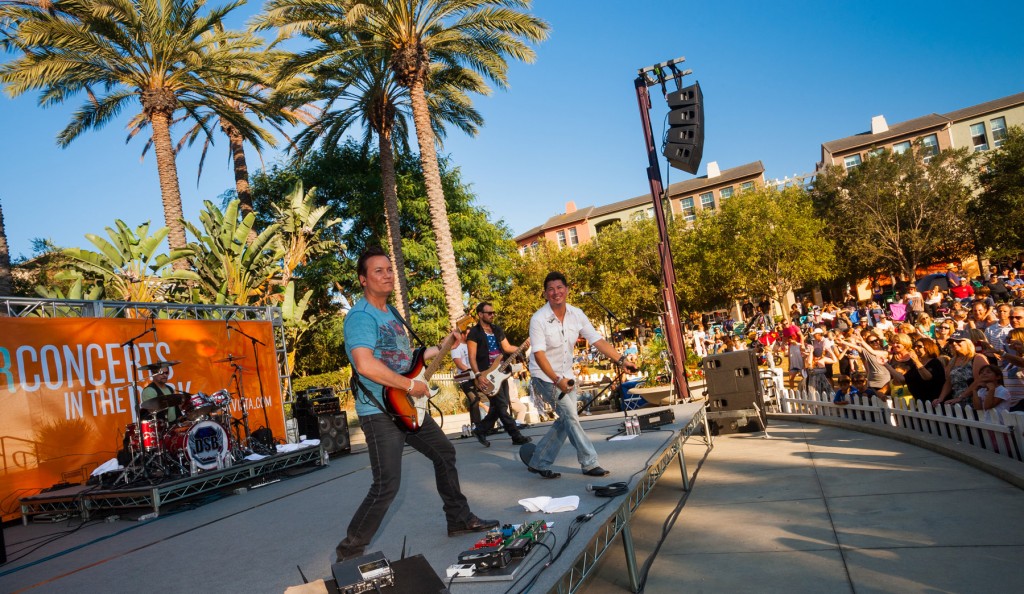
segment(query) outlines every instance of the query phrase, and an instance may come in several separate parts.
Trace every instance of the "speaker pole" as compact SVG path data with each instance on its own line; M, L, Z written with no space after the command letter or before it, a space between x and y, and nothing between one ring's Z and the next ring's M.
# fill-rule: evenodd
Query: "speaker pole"
M635 81L635 85L649 165L647 171L659 239L658 244L663 285L662 296L665 305L664 328L669 348L670 364L677 395L682 399L689 400L689 392L685 368L686 353L682 336L681 325L674 289L675 277L663 198L663 190L658 159L658 152L655 146L649 113L651 106L648 84L649 80L644 72L650 69L641 69Z

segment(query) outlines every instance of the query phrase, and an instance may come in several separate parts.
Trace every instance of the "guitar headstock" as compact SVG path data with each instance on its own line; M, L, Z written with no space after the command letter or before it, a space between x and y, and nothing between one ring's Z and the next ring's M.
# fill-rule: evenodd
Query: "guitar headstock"
M475 318L471 315L467 314L460 318L456 322L456 327L460 333L465 332L470 326L474 324Z

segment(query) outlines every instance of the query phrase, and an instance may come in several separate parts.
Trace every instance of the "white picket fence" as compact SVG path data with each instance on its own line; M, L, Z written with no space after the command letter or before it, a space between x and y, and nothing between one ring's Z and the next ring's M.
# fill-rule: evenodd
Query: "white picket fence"
M849 405L839 405L832 403L832 393L820 393L813 390L801 391L785 390L780 396L778 406L782 413L800 414L837 418L849 421L885 425L910 433L918 433L954 442L960 447L971 447L991 452L1019 461L1023 461L1022 452L1024 445L1024 412L976 411L971 406L943 405L937 409L927 401L911 400L912 407L908 408L902 400L890 400L874 397L853 396Z

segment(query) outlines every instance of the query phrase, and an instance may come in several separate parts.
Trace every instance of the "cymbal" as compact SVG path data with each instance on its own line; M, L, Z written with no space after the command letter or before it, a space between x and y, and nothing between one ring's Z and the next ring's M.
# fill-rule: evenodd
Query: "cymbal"
M178 406L191 395L184 393L173 393L171 394L161 395L144 401L140 404L142 409L149 412L159 412L175 406Z
M243 360L247 358L247 356L236 356L229 354L228 357L218 360L212 361L215 363L227 362L231 362L239 360Z
M181 363L181 361L158 361L153 363L138 367L139 370L154 371L165 367L169 367L177 365Z

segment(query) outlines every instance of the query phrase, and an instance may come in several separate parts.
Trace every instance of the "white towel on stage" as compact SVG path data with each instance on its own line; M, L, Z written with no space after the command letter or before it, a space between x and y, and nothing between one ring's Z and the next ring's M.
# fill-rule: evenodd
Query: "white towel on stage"
M555 498L544 496L521 499L518 503L524 507L527 511L534 512L554 513L577 510L579 503L579 497L574 495L559 498Z

